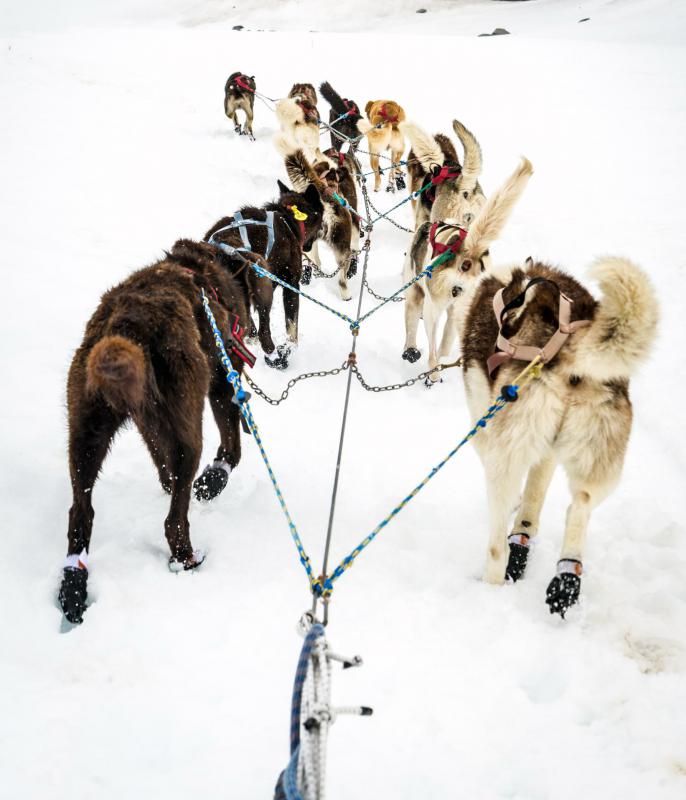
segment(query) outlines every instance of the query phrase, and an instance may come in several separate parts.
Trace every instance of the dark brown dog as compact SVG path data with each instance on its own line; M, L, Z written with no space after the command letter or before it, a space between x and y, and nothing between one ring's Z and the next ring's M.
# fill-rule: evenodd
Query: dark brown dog
M233 122L235 132L241 135L248 135L250 139L254 141L252 126L254 113L254 101L256 86L254 76L248 76L240 72L234 72L229 77L225 85L225 92L224 109L226 114ZM242 129L236 113L239 109L243 111L246 118Z
M165 522L165 533L171 553L170 566L176 569L193 569L203 560L192 548L187 515L193 478L197 470L202 448L202 419L204 400L208 395L221 438L214 467L224 471L223 489L229 472L240 461L239 408L234 403L203 308L200 289L205 289L218 326L224 337L234 369L240 371L243 363L237 352L246 352L234 334L236 321L242 328L249 323L246 293L232 276L237 264L214 246L180 239L164 259L131 275L127 280L106 292L86 327L83 341L74 356L68 376L69 463L74 503L69 511L68 556L58 600L69 622L81 623L87 597L86 554L90 548L93 519L92 489L115 434L128 418L133 420L148 448L164 489L171 494L170 510Z
M358 106L354 101L341 97L327 81L320 85L320 90L324 98L330 105L329 122L333 128L349 139L357 139L360 135L356 124L362 117ZM332 148L339 152L344 141L330 130ZM357 148L359 142L354 142L353 149Z
M314 185L301 192L295 192L278 181L281 197L278 202L267 203L261 208L246 206L239 210L244 220L267 221L267 212L273 212L274 216L272 249L266 258L267 269L280 279L298 288L302 274L302 252L310 250L322 224L323 206L319 193ZM249 278L255 288L251 289L251 301L258 312L260 341L267 354L274 351L270 328L270 319L272 295L265 282L271 283L270 279L262 277ZM224 217L212 226L204 238L217 244L239 249L246 247L238 227L228 227L237 221L232 217ZM284 288L283 298L287 335L292 345L297 343L298 327L299 295ZM269 232L265 225L247 224L244 229L251 250L246 255L266 256L268 250ZM289 345L278 345L276 359L264 359L271 366L281 369L288 367Z

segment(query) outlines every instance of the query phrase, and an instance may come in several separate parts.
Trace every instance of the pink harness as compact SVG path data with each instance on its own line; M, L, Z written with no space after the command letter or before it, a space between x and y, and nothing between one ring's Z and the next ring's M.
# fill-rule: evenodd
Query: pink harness
M498 324L498 336L496 342L496 348L501 352L496 352L487 359L487 366L489 377L493 377L496 370L504 363L511 360L532 361L539 356L545 364L553 359L565 343L570 334L591 324L591 320L581 320L570 322L573 301L561 292L555 283L545 278L535 278L530 280L523 292L505 306L503 299L504 288L499 290L493 297L493 308ZM502 317L505 312L523 305L526 293L532 286L543 282L550 283L558 289L559 297L558 329L542 348L528 345L515 345L502 335Z

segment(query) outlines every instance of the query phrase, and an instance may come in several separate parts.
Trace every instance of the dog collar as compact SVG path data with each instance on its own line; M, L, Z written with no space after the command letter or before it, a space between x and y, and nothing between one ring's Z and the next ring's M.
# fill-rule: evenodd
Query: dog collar
M503 363L511 360L532 361L539 356L545 364L555 357L572 333L591 324L591 320L578 320L570 323L573 301L562 292L554 281L541 277L530 279L524 290L506 305L503 299L504 288L499 290L493 297L493 309L498 325L498 336L496 342L497 351L486 360L490 378ZM539 283L547 283L557 289L559 296L558 329L542 348L528 345L513 345L502 333L502 319L507 312L524 304L526 292Z
M454 255L458 253L462 246L468 232L465 228L454 224L434 222L431 226L429 233L429 241L432 248L432 258L449 251ZM436 236L439 230L451 229L457 231L457 237L451 244L446 244L436 241Z
M360 116L359 108L354 102L347 99L342 99L342 101L347 110L347 115L355 115Z
M386 103L383 103L381 107L379 112L382 117L388 122L393 123L398 123L398 115L390 116L387 114L386 107Z

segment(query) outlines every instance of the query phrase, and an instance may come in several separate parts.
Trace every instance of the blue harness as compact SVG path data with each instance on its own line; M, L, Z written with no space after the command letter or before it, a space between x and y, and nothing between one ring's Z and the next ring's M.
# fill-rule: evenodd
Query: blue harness
M233 215L234 221L228 225L214 232L207 241L221 250L231 256L238 252L253 252L248 236L246 228L247 225L259 225L267 227L268 238L266 250L264 256L265 260L268 259L275 241L274 226L274 211L271 210L266 212L266 221L249 219L245 220L239 211ZM215 241L215 238L219 233L238 228L243 245L237 248L222 242Z

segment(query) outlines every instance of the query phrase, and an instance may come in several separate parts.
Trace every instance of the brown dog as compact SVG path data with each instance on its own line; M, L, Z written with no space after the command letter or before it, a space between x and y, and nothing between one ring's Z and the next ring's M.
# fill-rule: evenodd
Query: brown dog
M357 126L359 131L367 136L370 152L370 162L375 175L375 182L374 191L379 191L381 184L381 170L379 164L379 155L387 150L391 150L391 165L388 171L388 182L387 191L393 192L397 189L406 188L402 170L396 163L402 158L405 147L404 137L397 125L405 120L405 113L401 106L391 100L377 100L368 102L365 107L368 120L360 119Z
M65 616L71 623L81 623L87 600L87 562L93 522L92 489L116 432L129 419L133 420L147 446L156 467L162 487L171 495L170 511L165 521L165 533L171 553L171 569L194 569L204 558L192 548L187 515L193 479L198 467L202 446L202 414L207 395L222 439L213 469L222 475L203 475L196 483L196 493L208 498L219 493L240 459L239 408L234 403L203 308L201 289L205 290L235 370L241 371L243 360L253 360L242 344L240 332L249 322L246 293L231 275L238 264L214 246L180 239L164 259L131 275L127 280L106 292L86 327L83 341L74 356L68 376L69 462L73 499L69 514L68 555L59 597Z

